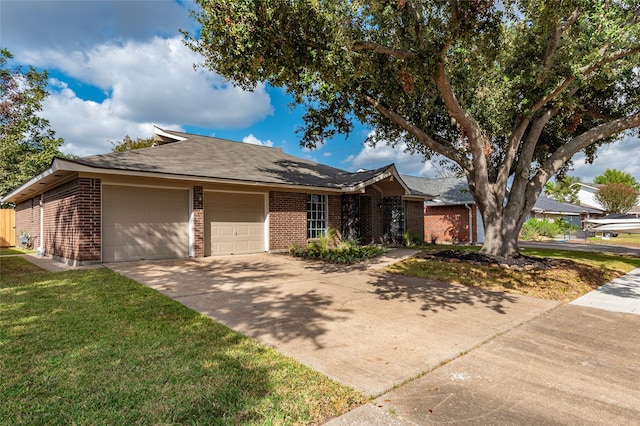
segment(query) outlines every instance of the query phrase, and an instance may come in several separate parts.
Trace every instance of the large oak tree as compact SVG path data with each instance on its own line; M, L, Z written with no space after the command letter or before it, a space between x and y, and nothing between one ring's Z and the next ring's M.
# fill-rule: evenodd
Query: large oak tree
M428 158L435 153L449 158L466 177L483 218L485 231L484 253L502 256L518 256L517 235L547 180L570 165L572 156L582 150L592 162L598 146L616 140L624 131L640 126L640 7L637 0L502 0L394 0L351 1L339 0L196 0L200 7L192 16L202 25L199 34L185 34L187 45L204 56L203 65L249 90L261 81L286 89L295 103L307 106L301 144L313 148L338 132L349 133L355 119L374 128L370 142L407 143L419 154Z

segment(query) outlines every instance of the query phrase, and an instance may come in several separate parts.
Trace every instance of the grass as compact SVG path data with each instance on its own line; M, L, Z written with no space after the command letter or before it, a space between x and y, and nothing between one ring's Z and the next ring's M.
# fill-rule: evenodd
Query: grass
M432 259L411 258L390 266L386 269L391 272L469 286L476 287L541 298L567 303L615 278L619 277L640 266L640 258L600 253L588 253L575 251L525 248L522 253L529 256L567 259L566 263L551 270L520 272L495 267L479 266L466 263L450 263ZM446 246L446 249L478 250L478 247L460 246ZM430 246L423 249L428 252L444 250L445 246Z
M53 273L44 271L19 257L3 257L0 263L0 424L24 425L39 424L245 424L250 425L317 424L365 402L364 397L287 357L231 330L138 283L104 268Z
M617 237L613 237L608 240L604 240L600 237L593 237L589 238L589 242L597 244L601 244L616 245L634 247L640 247L640 234L624 234L620 233Z
M17 255L22 254L35 253L36 251L37 250L29 249L24 249L17 247L0 247L0 256L9 255Z

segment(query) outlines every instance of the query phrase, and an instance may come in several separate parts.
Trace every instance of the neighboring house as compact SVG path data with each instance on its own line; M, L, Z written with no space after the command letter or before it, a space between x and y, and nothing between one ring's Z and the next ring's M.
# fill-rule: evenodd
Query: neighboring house
M413 177L402 175L403 179L411 189L427 194L434 194L433 199L425 201L424 212L424 235L426 241L450 242L459 243L484 243L484 228L482 219L471 194L468 189L468 184L465 178L453 177L430 179Z
M598 190L604 185L598 184L581 182L577 182L573 185L578 185L579 187L578 196L580 205L593 208L598 209L604 213L604 209L602 205L597 201L596 196ZM636 216L640 216L640 194L638 197L638 203L628 214Z
M540 219L546 219L552 221L559 219L564 219L569 223L581 227L583 220L592 217L598 217L604 215L604 210L593 208L582 205L578 206L572 204L559 202L550 198L540 195L532 209L531 216Z
M166 258L198 257L286 250L291 243L304 244L318 237L329 228L339 229L343 235L368 243L398 242L404 229L423 236L423 201L430 198L426 193L409 189L392 165L377 169L353 173L288 155L279 149L165 130L156 128L155 137L159 142L159 146L131 151L91 156L75 160L55 158L50 168L6 196L3 201L16 203L16 232L23 230L31 233L36 247L43 247L45 255L72 264L76 264Z
M424 233L426 241L435 240L441 242L464 243L484 243L484 228L481 215L471 194L468 189L468 184L465 178L452 177L432 179L420 178L401 175L402 179L406 182L410 189L433 195L433 199L425 201L424 218ZM562 218L573 224L580 226L582 220L591 216L600 216L604 214L603 210L583 206L561 203L540 195L529 217L544 218L551 220Z

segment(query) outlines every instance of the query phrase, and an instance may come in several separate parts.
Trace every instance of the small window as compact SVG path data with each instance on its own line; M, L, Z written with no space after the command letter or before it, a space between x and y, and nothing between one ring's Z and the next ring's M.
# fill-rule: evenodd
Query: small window
M309 194L307 196L307 239L314 239L320 237L326 232L327 224L327 195Z

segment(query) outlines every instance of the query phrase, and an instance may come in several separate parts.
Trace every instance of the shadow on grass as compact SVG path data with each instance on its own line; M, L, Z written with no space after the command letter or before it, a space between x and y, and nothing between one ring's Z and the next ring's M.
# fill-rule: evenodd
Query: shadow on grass
M371 283L375 287L374 294L382 300L397 300L402 302L422 304L421 310L436 313L443 311L453 311L462 306L481 306L504 315L509 305L516 303L518 297L501 291L492 291L478 288L446 283L439 281L390 273L379 273Z

